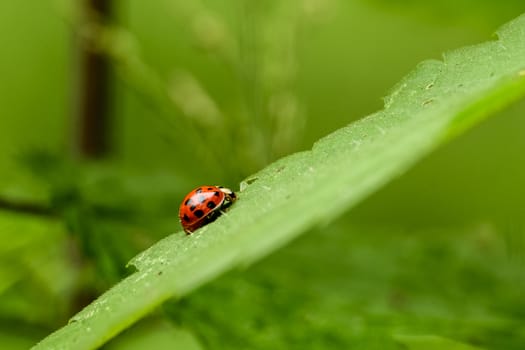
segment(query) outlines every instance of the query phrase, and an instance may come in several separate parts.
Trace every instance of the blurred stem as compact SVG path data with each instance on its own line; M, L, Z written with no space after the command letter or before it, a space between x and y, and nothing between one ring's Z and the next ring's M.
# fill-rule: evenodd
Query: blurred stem
M84 158L99 158L105 156L109 149L110 123L108 103L109 99L109 64L107 58L99 51L94 49L88 40L80 35L77 45L77 70L78 78L76 82L77 98L75 105L74 126L76 130L74 144L74 152ZM111 14L111 0L84 0L82 6L82 20L87 22L86 28L89 28L89 22L96 21L107 21Z
M49 207L42 204L30 202L11 201L7 199L0 198L0 210L4 210L24 214L36 215L40 216L51 217L57 216L57 213Z

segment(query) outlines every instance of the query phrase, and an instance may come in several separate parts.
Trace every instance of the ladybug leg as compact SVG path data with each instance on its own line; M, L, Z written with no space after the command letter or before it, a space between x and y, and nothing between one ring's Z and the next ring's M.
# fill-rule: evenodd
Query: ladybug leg
M221 212L219 211L213 211L206 216L204 220L206 224L214 221L220 216Z
M235 201L237 199L235 195L231 196L226 196L223 203L221 207L221 210L225 210L229 208Z

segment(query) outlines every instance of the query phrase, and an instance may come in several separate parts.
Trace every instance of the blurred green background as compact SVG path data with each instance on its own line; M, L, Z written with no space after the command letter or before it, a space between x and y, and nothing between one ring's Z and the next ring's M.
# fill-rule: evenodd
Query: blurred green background
M138 252L169 233L179 231L177 212L180 199L194 187L207 182L237 188L240 181L281 156L310 148L315 141L342 126L382 108L381 96L423 59L439 59L444 51L492 39L494 31L502 24L525 12L524 1L434 1L328 0L150 1L113 1L105 18L88 12L87 7L65 1L23 0L0 3L0 148L0 294L0 346L10 349L26 348L67 321L69 317L126 274L125 263ZM415 335L430 334L490 349L523 349L525 345L525 218L525 122L525 100L503 111L430 156L336 222L314 231L245 272L232 272L182 301L174 301L156 314L169 320L169 326L191 332L180 337L185 346L221 349L355 348L360 349L417 348L413 341L399 340L397 334ZM109 145L99 154L91 154L80 146L83 77L82 56L96 54L108 61L107 100L101 107L109 119L105 131ZM133 329L121 337L133 337ZM171 337L159 341L169 345Z

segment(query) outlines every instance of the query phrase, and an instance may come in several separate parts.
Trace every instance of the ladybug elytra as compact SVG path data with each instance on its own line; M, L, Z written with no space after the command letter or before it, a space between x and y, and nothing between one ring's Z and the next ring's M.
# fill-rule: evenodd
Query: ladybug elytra
M229 207L230 207L237 198L235 193L230 189L220 186L200 186L189 193L183 200L179 209L179 219L184 230L188 235L197 229L215 220Z

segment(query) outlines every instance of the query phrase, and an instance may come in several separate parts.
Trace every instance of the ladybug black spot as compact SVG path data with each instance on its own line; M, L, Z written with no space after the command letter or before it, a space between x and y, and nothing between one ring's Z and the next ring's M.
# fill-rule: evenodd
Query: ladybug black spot
M190 203L191 199L192 198L188 198L184 203L185 206L186 204L186 206Z
M216 203L212 201L210 201L205 205L210 209L214 209L216 207Z
M212 187L208 187L207 190L210 191L214 189Z
M195 207L197 206L193 205L191 207L190 205L190 210L193 211L197 208Z
M220 192L216 191L215 193L214 191L214 196L218 197L219 195L220 197Z
M185 222L189 222L190 220L190 218L185 214L184 213L183 219Z
M198 218L199 218L203 217L204 213L203 211L199 209L200 210L196 210L194 213L194 215Z
M195 193L201 193L202 192L202 188L197 188L195 191Z

